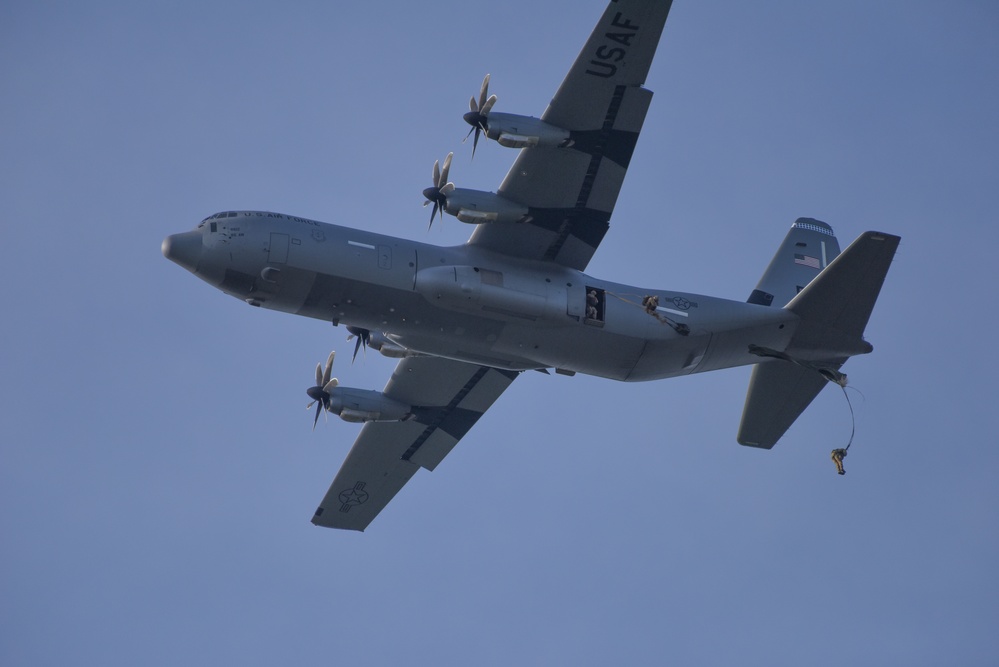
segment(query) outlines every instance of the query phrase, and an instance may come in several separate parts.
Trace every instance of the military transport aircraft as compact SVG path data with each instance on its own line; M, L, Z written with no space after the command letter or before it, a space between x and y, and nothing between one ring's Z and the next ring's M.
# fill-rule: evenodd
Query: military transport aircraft
M849 357L873 351L863 333L900 239L894 235L867 231L842 252L829 224L805 217L795 221L747 302L614 283L582 273L605 233L653 95L644 84L670 8L671 0L612 0L541 118L492 111L497 97L488 93L488 76L464 117L474 133L473 151L481 136L520 151L496 193L457 188L448 179L450 160L434 165L432 186L424 191L434 216L448 214L475 227L464 246L440 247L283 214L258 211L223 211L202 220L195 230L166 237L162 254L213 286L252 305L345 325L357 342L401 361L382 392L340 386L332 376L333 355L316 369L315 385L307 391L316 403L316 421L323 410L364 426L311 521L316 525L363 531L420 467L433 470L523 370L581 373L624 381L646 381L755 363L737 439L740 444L770 449L828 381L846 384L839 369Z

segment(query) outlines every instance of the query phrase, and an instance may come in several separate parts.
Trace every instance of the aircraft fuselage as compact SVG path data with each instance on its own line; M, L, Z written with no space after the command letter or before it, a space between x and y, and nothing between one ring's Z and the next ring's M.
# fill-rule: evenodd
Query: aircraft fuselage
M786 310L670 290L646 289L605 281L553 263L518 259L469 246L441 247L276 213L240 211L217 214L204 220L194 231L169 236L163 243L163 254L223 291L256 306L386 333L391 340L411 351L509 370L556 369L627 381L651 380L759 362L760 358L748 352L749 345L785 350L798 324L798 317ZM651 312L642 304L646 296L658 297L659 308Z

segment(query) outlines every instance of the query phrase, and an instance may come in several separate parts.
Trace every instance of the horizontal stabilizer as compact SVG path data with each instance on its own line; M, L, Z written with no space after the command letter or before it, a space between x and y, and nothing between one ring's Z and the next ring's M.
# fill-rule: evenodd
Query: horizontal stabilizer
M816 371L790 362L777 360L758 364L753 370L742 418L736 440L743 445L768 449L772 448L827 383L826 379Z

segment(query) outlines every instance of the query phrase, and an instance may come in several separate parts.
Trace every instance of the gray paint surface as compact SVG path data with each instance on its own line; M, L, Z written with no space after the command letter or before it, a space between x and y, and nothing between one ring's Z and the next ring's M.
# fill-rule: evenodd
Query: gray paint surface
M993 303L997 161L996 15L989 3L675 3L647 86L656 92L608 233L586 272L626 283L746 299L795 217L828 220L845 243L865 229L892 229L905 237L867 331L877 351L848 363L859 422L845 477L836 476L828 450L846 443L851 422L841 394L824 391L773 452L733 444L750 371L743 368L649 384L524 373L432 475L421 472L365 535L315 529L307 517L359 429L333 420L313 433L303 390L330 349L340 350L335 372L345 384L381 388L397 363L370 351L351 366L345 332L317 320L259 311L199 283L160 256L160 240L222 207L278 210L427 243L459 246L470 230L450 218L429 233L421 196L433 160L455 150L454 180L486 191L503 180L513 153L487 142L471 161L461 116L487 71L504 110L539 116L605 3L508 1L503 7L524 25L500 29L494 5L405 3L374 16L368 3L290 6L101 4L4 3L0 188L8 286L3 310L0 554L0 662L7 664L325 664L329 662L478 664L988 664L999 651L994 628L999 596L994 388ZM443 86L427 82L442 65L445 45L461 55L447 60Z

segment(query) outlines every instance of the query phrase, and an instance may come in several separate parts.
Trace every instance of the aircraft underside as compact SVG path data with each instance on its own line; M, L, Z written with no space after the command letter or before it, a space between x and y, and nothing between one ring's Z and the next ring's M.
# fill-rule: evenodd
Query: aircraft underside
M204 224L192 233L200 237L203 255L195 266L197 275L229 294L252 305L382 333L412 354L427 354L508 370L552 369L625 381L653 380L759 362L761 358L748 352L749 344L783 350L793 333L797 318L781 310L693 294L643 288L607 282L576 271L529 262L510 263L509 258L458 248L439 248L312 221L307 226L292 221L301 219L274 213L243 211L225 221L239 235ZM655 297L660 305L650 313L643 304L645 297ZM182 264L178 251L171 249L166 254ZM223 270L210 268L217 261Z
M400 361L382 391L344 387L332 376L333 354L316 367L315 384L306 391L316 407L313 426L324 411L364 425L311 521L316 525L363 531L419 468L433 470L523 370L586 374L625 381L651 380L755 363L737 440L747 446L770 449L827 383L847 384L840 369L849 357L873 350L863 335L900 237L866 231L842 252L829 224L808 217L796 220L746 302L612 283L583 273L606 233L654 93L644 87L671 5L671 0L611 0L540 118L497 110L487 74L464 114L475 153L480 141L519 151L495 193L459 187L449 179L453 153L434 163L430 187L423 190L431 221L449 214L473 228L467 243L443 248L281 214L258 211L227 211L205 218L194 231L170 236L162 243L165 256L221 290L252 305L344 325L355 339L355 355L362 344Z

